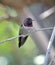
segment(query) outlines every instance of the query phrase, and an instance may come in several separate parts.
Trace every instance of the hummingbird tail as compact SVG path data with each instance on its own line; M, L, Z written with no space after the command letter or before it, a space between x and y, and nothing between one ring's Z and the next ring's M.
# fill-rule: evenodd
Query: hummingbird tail
M21 37L19 39L19 46L18 44L19 48L24 44L27 39L28 36L24 37L25 38Z

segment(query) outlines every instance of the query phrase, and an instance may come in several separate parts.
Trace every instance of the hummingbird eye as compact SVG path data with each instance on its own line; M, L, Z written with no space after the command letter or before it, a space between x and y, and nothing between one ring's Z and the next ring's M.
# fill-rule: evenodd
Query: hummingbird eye
M27 21L27 24L31 25L32 23L32 21Z
M27 18L27 21L26 21L28 25L32 25L32 19L31 18Z

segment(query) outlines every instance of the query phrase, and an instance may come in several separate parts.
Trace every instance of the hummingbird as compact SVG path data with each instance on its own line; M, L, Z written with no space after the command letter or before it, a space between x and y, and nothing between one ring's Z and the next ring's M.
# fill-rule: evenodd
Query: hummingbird
M21 26L19 31L19 35L23 35L28 34L28 30L30 30L33 26L33 22L31 21L34 21L30 18L26 18ZM25 36L24 37L22 36L18 38L19 42L18 47L19 45L19 49L22 45L23 47L23 45L26 41L29 35Z

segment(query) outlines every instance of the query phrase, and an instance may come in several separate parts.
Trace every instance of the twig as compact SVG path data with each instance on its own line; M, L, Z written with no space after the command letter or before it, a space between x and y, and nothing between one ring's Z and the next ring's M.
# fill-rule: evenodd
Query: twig
M55 27L54 27L51 37L49 43L47 50L46 57L45 58L44 65L47 65L48 63L50 53L52 46L55 34Z
M55 6L51 8L40 14L39 18L41 19L41 20L46 18L51 15L55 12Z
M27 34L23 35L24 34L16 36L15 36L2 41L0 43L1 44L5 42L9 41L22 36L24 37L30 35L31 33L40 31L49 30L53 29L53 27L48 27L50 28L41 28L40 30L40 28L36 30L34 30Z

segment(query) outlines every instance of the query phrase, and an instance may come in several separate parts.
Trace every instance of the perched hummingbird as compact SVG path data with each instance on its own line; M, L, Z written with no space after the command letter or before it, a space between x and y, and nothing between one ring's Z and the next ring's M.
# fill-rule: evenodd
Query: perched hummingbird
M28 34L28 30L30 30L33 26L33 22L31 21L34 21L30 18L26 18L23 23L23 26L22 24L19 31L19 35L23 35ZM18 44L19 48L24 44L28 37L28 35L24 37L22 36L23 37L19 37L18 41L19 39L19 46Z

